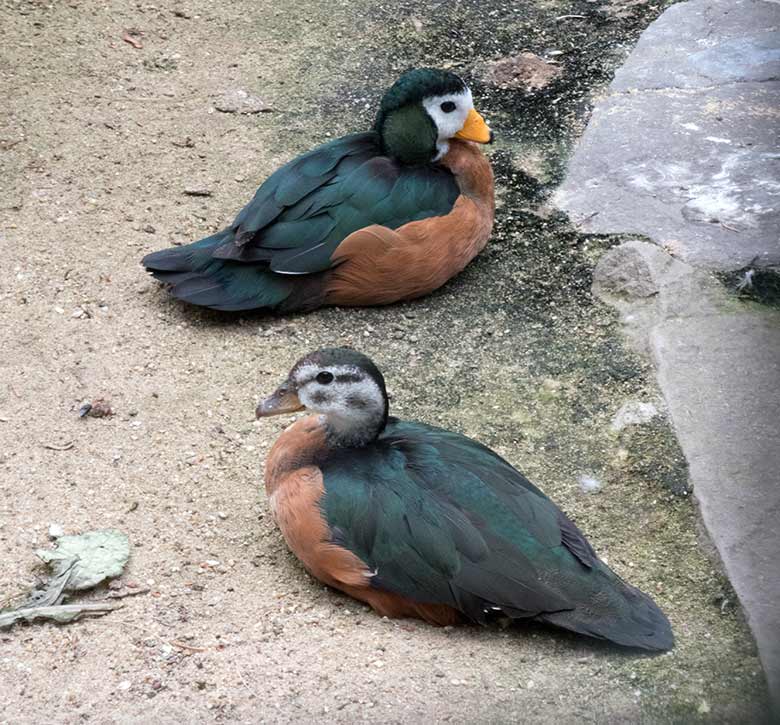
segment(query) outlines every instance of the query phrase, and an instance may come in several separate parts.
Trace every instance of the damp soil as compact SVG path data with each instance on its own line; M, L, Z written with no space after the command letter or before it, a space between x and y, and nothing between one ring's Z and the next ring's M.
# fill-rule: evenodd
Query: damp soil
M597 259L620 238L580 234L547 202L597 95L643 30L669 3L637 0L414 3L149 3L0 1L0 90L7 102L0 117L1 231L0 323L4 340L0 380L0 595L13 594L35 579L32 551L45 543L49 523L62 523L67 533L112 526L126 532L135 548L124 581L150 590L103 619L69 625L24 627L0 635L0 709L8 722L297 722L758 722L767 718L766 695L755 649L731 592L698 533L683 460L647 363L623 343L615 314L590 295L591 272ZM374 357L388 378L394 414L459 430L489 445L526 473L576 520L611 567L655 598L671 619L678 645L671 653L651 658L541 627L436 629L414 621L388 621L314 582L290 555L272 523L261 486L263 458L286 421L253 422L255 400L281 381L296 358L315 347L349 343ZM328 309L304 316L219 315L174 303L146 276L137 261L148 251L198 238L224 225L274 167L319 142L370 125L380 92L406 67L423 64L449 67L465 76L498 138L489 152L495 171L499 209L490 246L458 278L422 301L380 309ZM532 91L492 87L484 75L489 61L527 50L562 70L546 87ZM274 110L254 116L218 112L216 100L236 89L258 96ZM649 424L612 431L612 417L629 400L653 402L660 412ZM84 401L110 400L113 416L78 418Z
M729 294L743 301L753 302L775 308L780 308L780 268L764 268L748 266L735 271L718 273L717 276Z

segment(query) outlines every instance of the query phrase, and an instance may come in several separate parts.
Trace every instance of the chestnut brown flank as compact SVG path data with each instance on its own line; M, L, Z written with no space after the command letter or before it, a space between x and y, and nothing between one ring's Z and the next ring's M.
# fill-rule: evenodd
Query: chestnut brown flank
M372 587L370 571L364 562L352 552L331 542L328 527L322 515L320 501L325 491L322 474L316 463L318 456L323 453L325 442L324 429L318 416L309 416L294 423L277 440L267 458L265 478L266 490L275 519L289 547L313 576L324 583L368 604L381 615L391 617L417 617L437 625L453 625L462 618L457 611L445 605L417 603L395 594Z
M489 162L475 143L451 140L449 153L440 162L454 173L461 192L450 214L408 223L394 230L378 225L373 225L357 231L347 237L334 252L332 260L337 266L329 273L324 283L324 303L336 305L377 305L415 298L433 291L462 270L484 247L491 232L494 213L493 177Z

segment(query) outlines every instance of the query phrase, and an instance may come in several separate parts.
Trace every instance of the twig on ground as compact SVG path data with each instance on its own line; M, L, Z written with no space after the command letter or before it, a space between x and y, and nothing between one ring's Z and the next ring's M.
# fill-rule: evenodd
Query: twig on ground
M107 594L107 599L120 599L133 596L145 594L151 592L150 587L133 590L129 589L124 591L112 591Z
M184 643L177 640L172 640L167 643L174 647L192 652L200 653L208 651L208 648L192 646Z
M6 629L21 621L33 622L38 619L47 619L62 623L74 621L83 616L101 616L124 605L118 603L101 602L103 603L85 603L49 606L33 607L26 608L0 614L0 629Z
M56 443L42 443L42 446L47 449L55 451L66 451L71 449L75 446L73 441L68 441L62 444Z

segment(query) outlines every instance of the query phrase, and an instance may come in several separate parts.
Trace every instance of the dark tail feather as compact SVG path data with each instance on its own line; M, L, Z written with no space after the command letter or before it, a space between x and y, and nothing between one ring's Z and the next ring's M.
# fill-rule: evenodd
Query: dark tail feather
M185 246L172 247L148 254L142 260L143 266L154 273L159 272L193 272L203 268L212 260L211 253L219 246L230 238L233 233L230 229L226 229L216 234Z
M175 297L189 303L218 310L233 311L278 307L287 299L293 289L292 279L272 272L265 265L237 262L213 258L212 252L231 238L233 231L228 229L189 245L161 250L145 256L141 263L161 282L170 285L169 291Z
M537 619L583 634L612 641L620 645L655 651L668 651L674 646L674 638L669 621L660 609L650 597L623 581L602 562L598 562L597 569L592 573L601 580L596 588L599 592L589 603L572 610L541 614Z

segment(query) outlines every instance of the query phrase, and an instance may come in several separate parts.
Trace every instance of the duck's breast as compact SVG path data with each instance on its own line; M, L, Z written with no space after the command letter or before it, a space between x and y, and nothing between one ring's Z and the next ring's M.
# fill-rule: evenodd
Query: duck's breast
M484 247L491 233L494 215L493 175L489 162L473 143L453 141L450 151L441 163L453 173L461 193L449 213L410 222L394 230L380 225L372 225L351 234L338 246L331 259L336 266L328 275L325 285L325 303L339 305L366 305L385 304L418 297L435 290L461 271Z
M318 416L298 420L282 434L271 450L266 464L266 489L271 510L289 548L315 578L368 604L381 615L391 617L417 617L434 624L449 625L456 623L461 615L453 608L442 604L417 602L398 594L375 587L372 581L375 574L358 555L334 541L334 532L327 520L323 503L326 492L322 471L316 462L326 456L324 449L324 431Z

